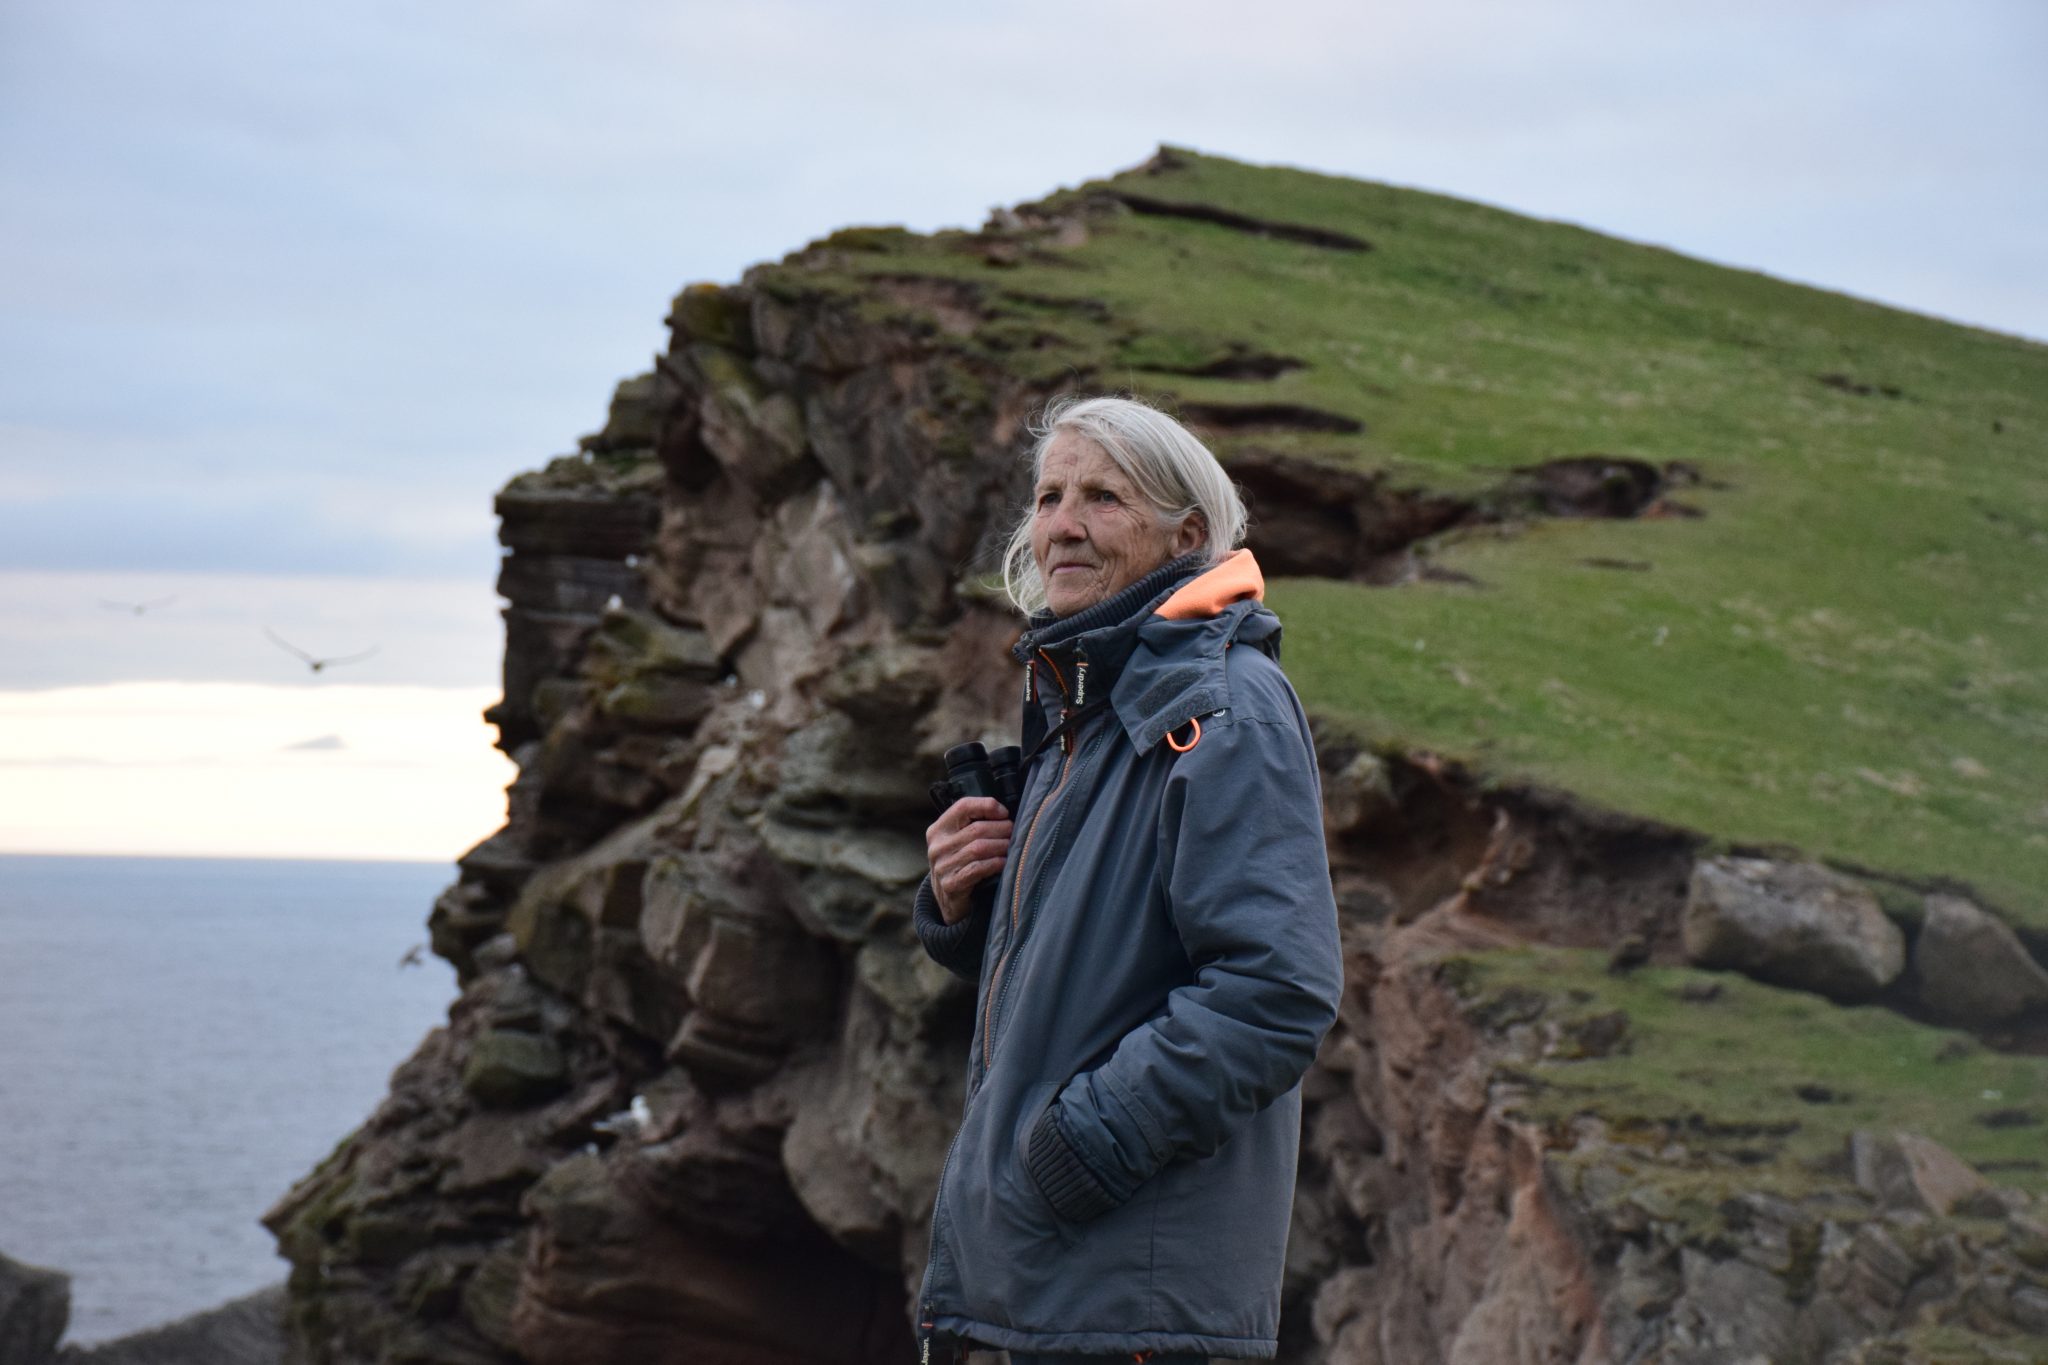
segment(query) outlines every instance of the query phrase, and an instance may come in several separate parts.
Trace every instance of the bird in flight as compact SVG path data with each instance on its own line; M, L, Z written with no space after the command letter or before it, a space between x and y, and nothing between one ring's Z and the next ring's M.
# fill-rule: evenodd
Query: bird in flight
M377 646L351 655L319 658L312 655L283 639L265 625L263 632L276 645L297 657L307 664L316 675L328 667L355 662L369 657L377 652Z
M137 603L118 601L103 598L99 599L101 605L110 610L127 612L139 617L151 610L167 606L177 600L177 594Z

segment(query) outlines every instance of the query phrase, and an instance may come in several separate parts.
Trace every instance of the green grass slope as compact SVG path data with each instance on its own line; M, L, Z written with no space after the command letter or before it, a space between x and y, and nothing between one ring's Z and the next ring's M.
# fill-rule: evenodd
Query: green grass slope
M1560 1045L1528 1067L1523 1116L1564 1127L1585 1114L1603 1119L1613 1139L1637 1150L1640 1168L1630 1171L1711 1217L1729 1195L1761 1189L1793 1198L1849 1183L1845 1157L1850 1133L1909 1131L1934 1139L2000 1184L2048 1193L2041 1124L2048 1119L2048 1058L1995 1053L1961 1033L1921 1025L1879 1007L1842 1008L1808 992L1777 989L1734 974L1647 967L1620 977L1607 971L1604 953L1534 948L1469 956L1450 963L1452 979L1480 1018L1498 1028L1540 1019L1555 1027Z
M1289 626L1289 670L1311 707L1368 737L1462 756L1501 780L1532 780L1733 841L1792 843L1820 856L1915 878L1960 878L2015 923L2048 932L2048 347L1429 193L1172 151L1162 172L1140 170L1050 197L1049 208L1107 189L1361 236L1373 250L1341 251L1186 218L1133 213L1100 220L1082 242L1045 245L993 266L978 234L839 233L801 269L803 288L842 286L879 311L918 309L874 292L875 277L953 280L980 292L993 317L954 342L1019 372L1180 400L1308 404L1358 419L1362 433L1268 432L1218 440L1225 461L1249 445L1392 474L1402 484L1460 492L1495 484L1514 466L1590 452L1696 464L1708 483L1677 495L1705 515L1695 520L1555 521L1455 536L1433 559L1476 580L1382 589L1329 581L1279 581L1270 596ZM1306 362L1272 380L1197 378L1180 372L1244 348ZM1636 572L1587 565L1595 557L1649 564Z

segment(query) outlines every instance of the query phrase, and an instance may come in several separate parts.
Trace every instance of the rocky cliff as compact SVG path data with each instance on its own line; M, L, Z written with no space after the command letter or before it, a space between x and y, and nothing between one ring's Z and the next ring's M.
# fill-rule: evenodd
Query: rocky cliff
M506 695L490 714L518 768L505 828L470 852L430 918L463 987L449 1018L395 1073L388 1099L266 1217L293 1269L288 1320L305 1362L802 1363L906 1361L934 1182L959 1109L972 1000L921 953L907 922L937 752L1014 726L1013 619L986 585L996 537L1020 494L1027 418L1055 392L1131 385L1167 397L1210 436L1254 502L1253 547L1269 567L1306 678L1379 666L1301 617L1332 591L1355 603L1484 590L1490 553L1624 524L1681 560L1661 532L1725 516L1704 502L1724 473L1670 446L1603 455L1553 444L1525 461L1427 469L1370 450L1371 425L1327 396L1389 392L1260 317L1191 314L1165 326L1146 302L1227 270L1348 271L1386 251L1384 224L1321 187L1170 150L1132 173L999 214L977 233L846 229L733 285L686 288L653 371L620 385L601 433L501 492ZM2048 981L2032 911L1983 892L2023 877L1930 854L1880 866L1812 841L1796 819L1726 830L1570 788L1540 761L1427 739L1429 723L1387 725L1311 681L1350 987L1312 1076L1283 1331L1286 1360L1354 1362L2038 1359L2048 1328L2048 1206L2040 1124L2048 1117ZM1391 269L1428 272L1427 229ZM1487 691L1452 661L1437 691ZM1417 343L1388 322L1393 372Z

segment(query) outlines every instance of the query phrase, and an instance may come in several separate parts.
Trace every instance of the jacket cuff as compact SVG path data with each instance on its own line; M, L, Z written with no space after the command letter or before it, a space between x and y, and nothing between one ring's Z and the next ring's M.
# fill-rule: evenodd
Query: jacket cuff
M971 909L966 917L953 924L945 924L928 874L919 884L914 902L913 925L928 955L951 972L971 982L978 979L988 926L986 912L980 909Z
M1055 1212L1069 1223L1084 1223L1118 1207L1123 1202L1108 1191L1081 1160L1058 1129L1056 1100L1039 1118L1029 1135L1025 1157L1026 1169Z

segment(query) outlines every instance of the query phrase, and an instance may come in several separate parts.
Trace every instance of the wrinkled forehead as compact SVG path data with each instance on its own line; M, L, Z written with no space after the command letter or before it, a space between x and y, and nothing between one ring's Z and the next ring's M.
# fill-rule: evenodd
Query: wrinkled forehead
M1135 488L1134 482L1104 447L1083 433L1070 429L1059 429L1041 451L1035 478L1039 486L1076 482L1107 486L1129 491Z

